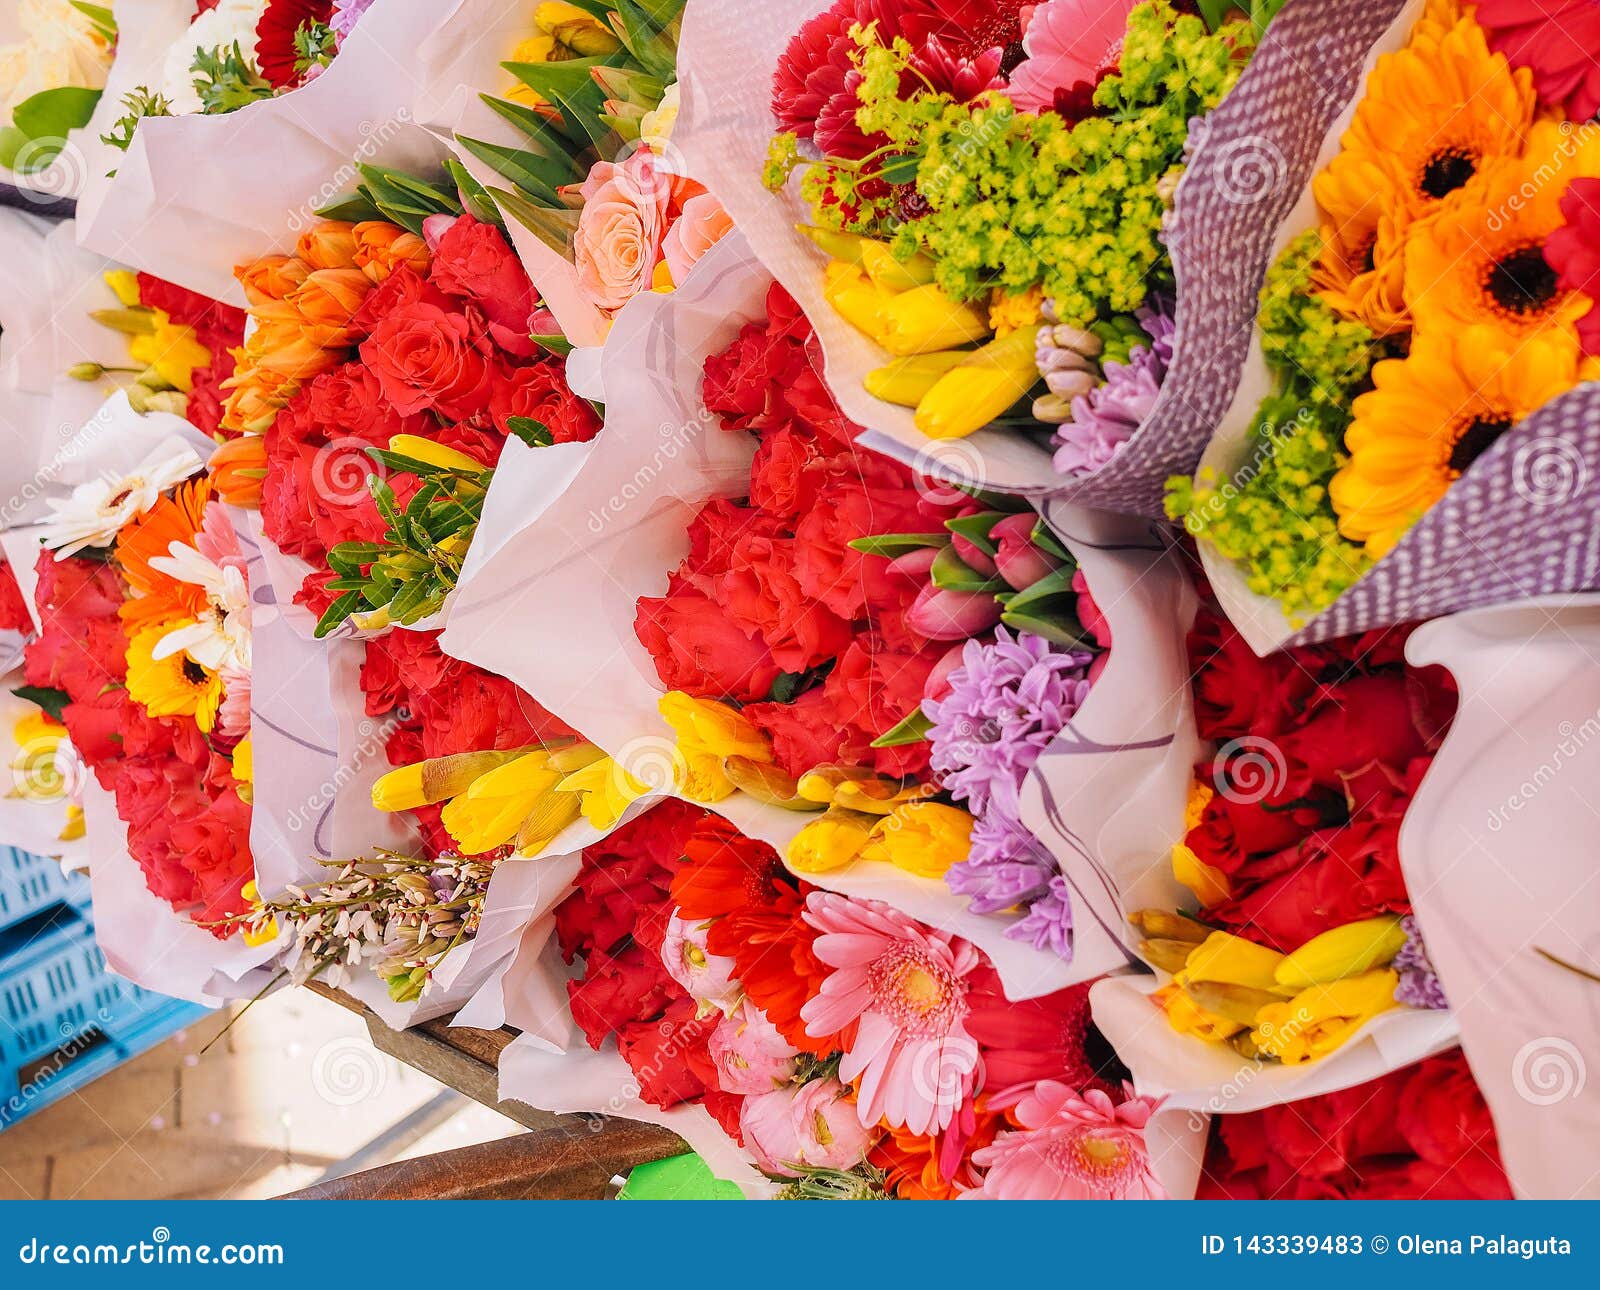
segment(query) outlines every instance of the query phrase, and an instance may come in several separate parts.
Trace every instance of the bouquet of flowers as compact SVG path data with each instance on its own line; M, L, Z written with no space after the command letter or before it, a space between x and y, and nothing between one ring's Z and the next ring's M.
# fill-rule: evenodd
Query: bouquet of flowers
M1135 1197L1164 1194L1141 1131L1155 1104L1134 1094L1088 1019L1086 984L1013 1004L982 951L959 936L927 926L882 903L822 891L791 875L774 848L744 836L723 819L689 803L666 802L585 851L573 892L555 911L558 947L577 972L567 985L572 1015L589 1047L615 1053L635 1080L635 1102L601 1105L594 1080L562 1079L559 1064L525 1063L508 1051L501 1093L516 1096L521 1080L547 1070L538 1092L545 1104L657 1118L689 1133L682 1112L694 1105L741 1147L745 1171L730 1176L751 1184L750 1162L773 1182L780 1198ZM701 1140L700 1149L723 1161L733 1154Z
M780 22L751 23L735 4L694 8L684 44L684 141L693 169L727 205L740 229L822 331L832 388L850 417L878 432L868 441L913 463L928 457L968 483L1158 515L1163 462L1194 461L1238 378L1246 307L1228 308L1221 281L1259 272L1268 248L1251 230L1288 208L1276 132L1287 127L1259 92L1261 80L1306 75L1291 46L1314 16L1272 5L1190 7L1157 3L988 5L910 0L885 6L795 0ZM763 171L751 140L779 129Z
M598 345L619 309L637 295L680 285L703 253L732 228L719 203L691 178L671 140L678 104L675 63L684 0L551 0L529 5L511 22L494 0L467 0L424 55L425 83L419 107L424 119L451 134L459 168L481 186L507 220L508 233L564 333L578 345Z
M1540 51L1553 32L1505 25L1511 7L1406 5L1386 35L1331 157L1312 180L1310 199L1280 230L1280 250L1261 291L1258 327L1264 398L1225 419L1194 478L1173 479L1167 508L1198 540L1217 594L1256 649L1330 638L1471 606L1595 585L1600 567L1582 543L1594 505L1586 459L1600 368L1592 242L1594 193L1600 190L1600 126L1587 122L1584 91L1543 73Z
M600 426L592 409L569 391L557 356L533 342L532 330L548 330L529 280L498 229L463 212L450 192L374 171L367 185L384 193L384 208L416 229L387 221L368 194L371 220L320 222L301 236L293 256L265 256L238 269L256 323L229 388L222 425L240 436L218 453L239 502L260 506L263 531L279 551L304 563L297 586L279 587L280 599L310 608L318 637L350 623L364 630L423 625L438 617L464 566L494 467L508 435L534 445L587 440ZM428 216L395 204L407 194L431 193Z
M29 186L71 197L77 175L44 176L68 142L70 134L88 124L100 98L115 51L117 30L110 8L77 0L22 0L16 11L20 40L0 46L0 169L20 175Z

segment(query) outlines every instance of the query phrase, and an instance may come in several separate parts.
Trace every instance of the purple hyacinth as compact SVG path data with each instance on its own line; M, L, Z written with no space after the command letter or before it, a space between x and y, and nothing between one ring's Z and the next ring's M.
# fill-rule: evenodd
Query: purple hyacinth
M1169 304L1153 294L1150 305L1139 309L1135 316L1151 343L1132 347L1126 364L1111 359L1102 364L1103 384L1072 400L1072 419L1056 428L1054 438L1058 446L1054 459L1055 470L1062 474L1090 473L1103 467L1130 438L1153 409L1172 358L1176 322Z
M1088 651L1063 650L1039 636L998 628L993 642L968 641L963 648L962 665L950 674L950 691L943 700L923 700L922 710L930 721L931 767L940 774L941 785L978 817L988 813L992 803L1016 818L1019 788L1038 756L1078 709L1089 689L1086 671L1094 656Z
M1073 954L1071 894L1064 878L1058 875L1051 879L1047 892L1030 905L1024 917L1005 931L1006 938L1031 944L1035 949L1052 952L1064 960L1071 961Z
M1415 1008L1441 1010L1449 1007L1442 985L1427 956L1426 948L1415 916L1404 916L1400 922L1407 938L1405 943L1391 964L1401 977L1394 996L1398 1002Z
M954 893L968 897L970 909L981 914L990 914L1028 904L1044 895L1057 871L1053 858L1021 823L1003 811L994 808L974 823L968 858L952 866L946 873L946 883Z

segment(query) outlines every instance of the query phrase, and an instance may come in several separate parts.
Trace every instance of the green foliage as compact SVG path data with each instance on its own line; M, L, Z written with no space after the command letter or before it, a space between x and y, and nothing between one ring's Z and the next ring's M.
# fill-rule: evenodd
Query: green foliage
M261 74L258 68L242 52L236 40L231 47L218 46L209 51L197 48L190 68L194 74L194 88L200 99L203 113L212 115L225 114L274 95L274 88Z
M110 146L126 152L130 145L139 121L147 117L163 117L172 115L170 104L164 96L144 86L138 86L123 97L122 106L126 109L125 114L114 123L110 132L102 135L100 140Z

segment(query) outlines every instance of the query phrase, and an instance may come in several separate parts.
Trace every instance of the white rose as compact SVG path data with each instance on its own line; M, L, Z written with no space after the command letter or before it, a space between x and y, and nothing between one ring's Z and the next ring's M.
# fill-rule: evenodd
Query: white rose
M0 48L0 125L9 125L16 105L42 91L72 86L94 89L103 88L112 57L112 46L100 37L92 22L66 0L19 0L19 22L25 38L22 42Z

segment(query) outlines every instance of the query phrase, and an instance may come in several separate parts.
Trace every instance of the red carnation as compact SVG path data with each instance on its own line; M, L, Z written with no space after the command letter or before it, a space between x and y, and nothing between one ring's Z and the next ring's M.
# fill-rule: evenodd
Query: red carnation
M433 258L428 277L432 284L448 294L472 301L482 310L497 347L523 358L534 356L537 348L530 337L529 320L538 303L537 293L519 259L495 226L465 215L455 219L432 246Z

